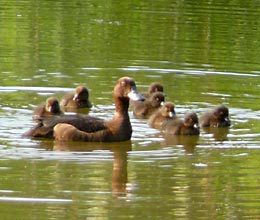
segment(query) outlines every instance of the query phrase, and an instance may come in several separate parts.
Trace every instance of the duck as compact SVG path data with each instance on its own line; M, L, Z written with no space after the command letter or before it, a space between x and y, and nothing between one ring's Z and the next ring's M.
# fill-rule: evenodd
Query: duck
M164 89L162 84L158 82L154 82L149 85L151 86L149 86L147 91L143 93L140 93L143 95L144 99L144 100L150 97L153 93L158 92L159 92L163 93ZM136 101L130 100L130 106L134 108Z
M109 120L104 120L101 129L96 130L92 132L83 131L74 126L70 124L62 123L55 125L54 130L54 136L55 140L62 141L76 141L99 142L111 142L126 141L131 139L132 132L132 128L128 112L129 104L129 99L136 100L142 100L142 96L137 92L135 81L131 78L127 77L121 77L117 82L114 88L113 94L115 105L115 113L113 118Z
M61 111L58 99L55 97L50 97L46 99L45 103L41 104L35 108L34 112L33 113L33 119L36 120L40 120L45 117L49 117L53 115L59 115L64 113Z
M162 106L149 117L148 121L148 125L153 128L158 129L162 129L162 125L166 123L166 121L172 121L176 119L175 107L173 103L171 102L165 102Z
M184 116L184 118L183 120L178 118L179 119L169 121L169 120L164 122L162 126L162 131L165 133L175 135L199 135L200 133L200 131L198 125L199 122L198 117L196 113L192 111L188 111Z
M141 119L145 119L149 118L149 116L153 114L157 109L161 107L165 100L165 97L163 93L161 92L154 92L147 98L143 101L134 101L132 104L133 113L135 117Z
M91 108L92 106L92 105L89 99L89 92L87 88L84 86L80 85L78 86L77 86L74 92L65 94L61 101L61 106L64 108L69 108L67 109L73 108L71 109L87 108Z
M164 88L162 84L158 82L155 82L151 83L148 89L147 93L143 94L144 97L147 98L153 94L153 93L158 92L162 92L162 93L164 92Z
M59 141L77 141L100 142L126 141L131 139L132 132L132 128L128 112L129 104L129 99L138 100L142 100L143 98L137 91L135 81L131 78L126 76L119 79L116 84L113 91L113 96L115 104L115 112L113 118L109 120L107 120L87 115L73 115L53 116L51 119L43 120L27 132L25 133L24 137L41 137L54 138Z
M229 127L231 124L231 122L229 118L229 108L224 105L218 105L213 109L203 113L200 118L200 126L203 127Z

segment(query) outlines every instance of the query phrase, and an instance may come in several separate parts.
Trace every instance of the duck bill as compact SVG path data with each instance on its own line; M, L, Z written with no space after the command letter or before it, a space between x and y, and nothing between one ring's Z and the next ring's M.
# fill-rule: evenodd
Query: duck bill
M174 115L176 115L174 111L170 111L172 112L169 112L169 117L172 118L176 116Z
M49 106L47 109L48 112L52 112L53 110L52 106Z
M78 94L76 94L73 96L73 100L76 101L78 98Z
M229 118L225 118L224 120L227 125L230 126L231 124L231 123Z
M136 101L144 101L144 97L140 94L136 91L138 90L132 88L130 92L129 91L128 96L131 100Z

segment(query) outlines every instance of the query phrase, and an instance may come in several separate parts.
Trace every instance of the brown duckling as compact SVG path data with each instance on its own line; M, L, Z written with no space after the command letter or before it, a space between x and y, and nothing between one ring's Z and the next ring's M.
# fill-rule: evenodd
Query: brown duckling
M154 93L157 92L162 92L163 94L164 90L163 85L161 83L157 82L152 82L154 83L151 83L148 89L147 93L144 94L145 98L149 97L150 96Z
M226 106L222 105L219 105L212 110L208 111L201 115L200 120L200 126L203 127L227 127L231 125L231 123L229 117L229 110Z
M184 117L184 120L179 119L168 121L165 122L162 126L162 128L163 132L168 133L175 135L199 135L200 131L199 132L198 121L198 117L196 113L194 112L187 112Z
M76 86L75 92L71 93L68 93L62 98L61 105L62 106L66 108L78 109L79 108L91 108L92 106L91 102L89 100L89 92L87 88L83 86L78 86L77 88Z
M147 118L154 113L157 109L161 107L165 100L164 94L161 92L154 92L153 94L143 101L136 101L132 103L133 113L136 118L143 118L141 119Z
M153 128L160 129L162 129L162 125L168 121L171 121L176 119L176 116L174 107L175 107L173 103L171 102L166 102L155 112L149 117L148 122L149 126Z
M47 98L45 103L42 104L35 108L34 112L33 113L33 119L35 120L39 120L43 118L44 117L48 117L54 115L59 115L64 113L61 111L58 99L54 97L49 97L51 98Z

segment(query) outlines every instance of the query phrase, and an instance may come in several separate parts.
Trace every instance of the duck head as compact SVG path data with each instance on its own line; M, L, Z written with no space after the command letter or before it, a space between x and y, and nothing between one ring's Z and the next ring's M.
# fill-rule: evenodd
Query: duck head
M148 89L148 93L151 94L157 92L163 92L164 90L162 84L159 83L159 82L155 82L151 84Z
M140 100L141 101L145 100L144 99L144 97L140 94L138 93L135 82L132 78L128 77L121 77L117 82L115 87L114 88L113 95L115 99L125 99L129 100L130 99L136 101Z
M47 112L54 113L52 114L59 113L61 111L60 108L59 101L56 99L58 98L52 97L48 98L46 101L45 108Z
M83 100L88 100L89 96L89 92L87 88L83 86L78 86L75 91L75 94L73 98L74 101Z
M168 102L164 103L160 110L163 116L167 118L175 118L176 116L175 109L174 109L175 107L173 103L171 102Z
M184 125L187 127L196 127L197 129L198 125L198 121L199 122L197 114L194 112L189 112L185 114L184 119Z
M165 97L163 93L161 92L155 92L147 99L152 103L150 104L154 107L159 107L164 104L165 100Z
M230 126L231 123L229 117L229 110L226 106L222 105L218 106L213 110L213 116L215 120L216 120L218 125L216 126L219 127L225 127Z

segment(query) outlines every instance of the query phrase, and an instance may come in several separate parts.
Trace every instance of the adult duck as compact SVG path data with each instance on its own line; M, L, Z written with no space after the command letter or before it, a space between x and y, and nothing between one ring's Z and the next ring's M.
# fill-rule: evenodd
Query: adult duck
M35 128L31 129L25 136L36 137L53 137L53 129L54 131L54 136L56 140L66 141L70 140L77 141L102 141L106 142L113 141L123 141L131 139L132 129L128 113L129 99L137 100L141 100L142 96L137 93L136 85L133 79L128 77L121 77L117 82L114 88L113 93L114 100L115 104L115 110L114 117L110 120L105 120L98 118L89 116L75 115L67 115L55 117L49 120L45 120L40 124L36 125Z

